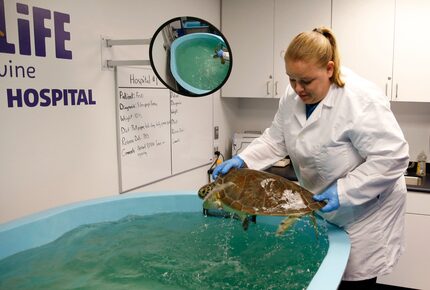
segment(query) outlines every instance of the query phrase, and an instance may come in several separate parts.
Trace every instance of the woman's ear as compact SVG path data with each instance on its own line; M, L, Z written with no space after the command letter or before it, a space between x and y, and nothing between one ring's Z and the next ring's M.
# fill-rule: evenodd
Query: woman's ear
M333 76L334 70L334 63L333 61L329 61L327 64L327 67L326 68L328 77L331 78Z

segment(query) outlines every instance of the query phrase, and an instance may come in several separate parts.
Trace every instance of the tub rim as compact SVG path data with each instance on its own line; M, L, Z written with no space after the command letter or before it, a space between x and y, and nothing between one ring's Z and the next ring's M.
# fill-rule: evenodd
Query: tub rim
M19 252L51 242L66 232L82 224L116 220L129 214L135 213L121 213L117 210L117 215L112 216L112 212L107 213L104 209L111 207L115 202L115 209L119 206L126 210L130 205L126 202L133 204L133 199L152 198L158 199L163 197L171 199L176 203L169 206L177 206L178 197L191 196L197 196L197 191L179 191L175 192L150 192L130 193L77 202L49 209L4 223L0 224L0 260ZM321 289L321 284L327 289L336 289L340 282L349 257L350 247L350 241L346 232L337 226L327 223L329 246L328 251L316 273L307 288L309 290L316 290ZM37 233L41 226L48 230L45 226L49 225L58 227L57 219L63 215L73 215L73 213L78 213L89 207L97 208L101 215L86 215L81 218L71 220L68 226L61 230L54 228L54 231L49 233L42 233L40 239L22 239L22 236L26 236L26 229ZM184 200L182 205L184 206L183 211L195 211L197 206L201 206L201 201L197 198L192 200ZM152 212L147 214L152 214L160 212L167 212L169 205L162 205L164 206L151 208ZM117 205L118 202L123 202L123 204Z

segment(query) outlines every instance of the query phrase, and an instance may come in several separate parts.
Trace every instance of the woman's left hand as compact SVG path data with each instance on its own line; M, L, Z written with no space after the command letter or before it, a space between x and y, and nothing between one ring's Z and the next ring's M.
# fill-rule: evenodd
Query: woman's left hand
M326 200L327 204L322 208L321 209L322 212L330 212L335 210L339 208L340 204L339 205L339 200L337 188L337 182L336 182L326 189L326 190L319 194L313 196L313 199L317 201L321 201Z

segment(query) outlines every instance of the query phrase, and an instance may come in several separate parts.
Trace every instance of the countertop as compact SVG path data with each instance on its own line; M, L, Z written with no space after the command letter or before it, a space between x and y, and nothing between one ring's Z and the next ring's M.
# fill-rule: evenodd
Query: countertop
M269 168L264 171L266 171L270 173L284 177L292 181L298 181L292 165L290 164L285 167L269 167Z
M430 163L426 163L426 169L427 175L423 177L421 177L422 181L421 185L407 185L407 189L410 191L414 191L426 193L430 193L430 175L429 177L430 171ZM409 166L412 168L408 168L407 172L408 172L407 176L417 176L416 173L416 164L415 162L411 163L415 166Z
M267 171L267 172L278 175L282 176L292 181L298 181L294 171L293 167L290 163L288 166L284 167L271 167L265 170ZM430 195L430 175L429 177L430 171L430 163L427 163L427 176L423 177L422 178L422 184L420 185L407 185L408 192L409 191L414 191L418 192L429 193ZM416 176L415 174L416 170L416 166L408 169L408 176Z
M409 191L414 191L418 192L429 193L430 195L430 177L428 176L426 176L422 178L422 184L420 185L407 185L408 192Z

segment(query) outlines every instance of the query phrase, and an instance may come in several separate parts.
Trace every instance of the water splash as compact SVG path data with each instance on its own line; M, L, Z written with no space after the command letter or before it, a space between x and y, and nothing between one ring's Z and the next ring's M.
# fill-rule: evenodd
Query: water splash
M328 249L327 230L323 222L319 220L319 238L316 239L312 226L306 218L301 220L289 231L279 238L275 236L276 225L254 224L245 232L237 219L205 217L198 213L168 213L148 216L129 216L118 221L80 226L47 245L21 252L0 261L0 289L112 289L305 289L318 268Z
M178 46L176 52L177 65L178 73L185 82L196 88L206 90L212 90L218 87L226 78L229 68L229 63L222 64L219 58L214 58L214 49L217 45L218 40L214 39L192 39Z

